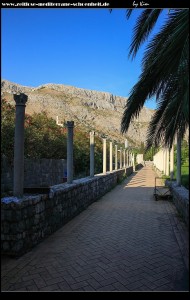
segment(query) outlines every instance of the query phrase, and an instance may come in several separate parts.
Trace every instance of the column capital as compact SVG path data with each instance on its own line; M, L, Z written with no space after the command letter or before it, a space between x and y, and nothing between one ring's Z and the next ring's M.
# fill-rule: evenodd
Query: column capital
M67 127L70 128L74 127L74 121L67 121L66 124Z
M28 96L26 94L22 93L18 94L13 94L14 99L16 103L16 105L25 106L26 103L28 99Z
M95 131L90 131L90 135L93 136L95 135Z

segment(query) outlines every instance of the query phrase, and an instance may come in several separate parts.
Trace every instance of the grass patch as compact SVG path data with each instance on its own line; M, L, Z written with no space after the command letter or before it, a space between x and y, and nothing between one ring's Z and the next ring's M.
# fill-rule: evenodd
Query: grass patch
M181 166L181 183L185 188L189 189L189 166L186 164L185 164ZM177 168L178 167L174 166L174 177L176 180L177 172Z
M181 185L188 189L189 191L189 166L187 165L182 165L181 168ZM174 166L174 176L173 180L176 180L177 176L177 168L178 167ZM168 179L166 180L170 180L170 176L163 175L162 177L164 180Z

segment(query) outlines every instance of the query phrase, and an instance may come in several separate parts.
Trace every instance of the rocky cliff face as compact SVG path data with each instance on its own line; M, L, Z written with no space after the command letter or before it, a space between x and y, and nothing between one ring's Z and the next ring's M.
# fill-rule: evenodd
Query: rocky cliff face
M131 143L138 144L145 141L147 128L154 111L146 108L143 108L138 118L131 123L128 133L121 136L120 127L122 116L127 99L127 98L116 96L106 92L101 92L73 87L60 84L46 84L35 88L22 86L18 84L12 83L4 79L1 83L1 89L2 97L8 100L8 101L14 105L13 94L21 92L28 95L28 101L26 107L26 113L32 114L32 113L37 112L46 111L49 116L55 119L57 115L60 123L70 120L74 121L76 126L81 126L87 130L94 130L100 135L105 134L111 139L123 143L127 137Z

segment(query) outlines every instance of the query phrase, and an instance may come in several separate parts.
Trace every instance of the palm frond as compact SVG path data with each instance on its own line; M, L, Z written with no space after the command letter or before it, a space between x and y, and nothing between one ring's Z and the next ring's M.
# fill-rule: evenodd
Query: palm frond
M159 16L162 11L162 9L145 9L142 13L137 20L137 23L134 29L132 41L129 52L129 58L131 55L133 59L136 55L139 48L146 39L147 41L147 39L153 28Z
M126 18L129 19L133 11L133 9L126 9Z
M132 89L124 111L121 123L121 128L122 134L128 130L130 123L133 118L137 117L146 100L154 95L156 95L158 103L158 108L149 126L147 137L147 149L153 144L157 146L161 142L170 147L174 139L175 134L178 132L183 136L189 123L189 104L188 100L189 82L189 40L188 23L189 19L188 14L188 10L176 10L170 14L167 24L165 24L161 30L152 40L149 44L144 55L142 72L137 83Z
M160 71L161 75L165 75L166 77L176 71L179 65L181 57L186 58L186 62L188 61L187 50L189 40L188 21L189 23L188 14L188 10L182 10L180 11L176 11L171 14L167 23L161 30L152 40L147 47L142 61L142 65L145 69L151 65L159 67L160 68L156 71ZM185 50L185 55L182 54Z
M179 77L178 74L173 77L163 93L158 103L158 108L151 121L149 125L147 136L146 149L147 150L153 145L157 146L161 144L170 148L172 147L173 141L177 132L180 132L181 136L183 137L189 125L189 110L188 97L189 81L187 76L179 81Z

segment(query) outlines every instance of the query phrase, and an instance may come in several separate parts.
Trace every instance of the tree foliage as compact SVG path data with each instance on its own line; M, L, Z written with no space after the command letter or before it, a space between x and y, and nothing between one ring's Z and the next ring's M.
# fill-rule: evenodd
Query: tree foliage
M148 131L146 148L148 149L153 145L158 146L161 144L171 148L176 135L179 133L182 139L189 125L189 27L188 29L189 20L188 9L175 9L170 11L166 22L160 30L149 42L146 48L142 62L142 71L138 81L131 90L129 98L126 105L121 124L121 130L124 134L128 129L132 119L138 116L146 100L156 95L158 107L149 125ZM162 10L158 9L144 9L138 19L134 28L132 43L130 47L129 56L135 57L139 48L148 38ZM127 12L128 18L132 11Z
M55 120L47 116L45 112L35 113L33 115L25 114L25 137L24 152L25 158L37 158L66 159L67 155L67 130L65 127L61 127L56 124ZM14 152L14 141L15 119L15 107L9 104L6 100L2 99L1 108L2 106L1 131L1 153L8 157L9 163L13 164ZM90 152L89 133L80 128L74 127L74 176L76 177L89 175L90 163ZM102 139L96 135L95 140L95 173L102 173Z

